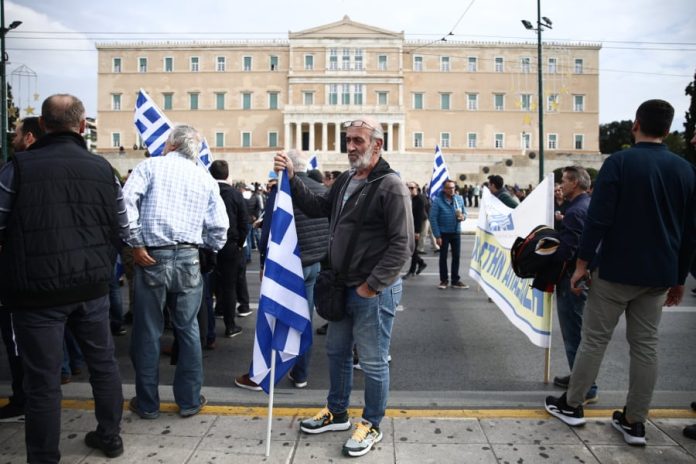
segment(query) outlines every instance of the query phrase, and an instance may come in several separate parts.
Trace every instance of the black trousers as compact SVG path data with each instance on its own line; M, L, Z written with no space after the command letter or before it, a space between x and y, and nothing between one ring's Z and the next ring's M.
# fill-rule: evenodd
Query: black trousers
M20 309L13 313L14 328L22 357L24 372L24 388L26 395L25 418L25 436L28 463L58 463L60 459L59 447L61 424L61 388L60 377L63 354L64 326L68 325L79 344L88 366L95 404L95 415L98 423L97 433L103 437L110 437L119 434L123 408L123 398L120 372L114 354L114 345L110 329L108 295L93 300L61 306L31 310Z
M412 274L416 272L418 264L424 263L424 261L420 256L419 252L418 251L419 239L415 239L415 245L414 250L411 261L410 267L408 272Z
M246 268L245 257L242 250L238 249L235 243L228 247L224 247L218 254L217 266L215 271L216 275L216 283L215 285L217 298L216 309L222 313L226 330L232 330L235 326L236 305L238 300L238 287L247 288L246 279ZM249 304L248 297L248 290L246 290L246 300L244 303L240 297L240 304L245 303L247 308ZM243 281L240 281L240 273L244 276Z
M247 267L246 259L241 260L240 269L237 276L236 287L236 298L239 304L239 307L248 311L250 303L246 275L246 265ZM240 253L244 253L243 249Z
M25 396L23 386L22 387L24 374L21 359L14 335L11 312L8 308L0 308L0 327L4 344L7 352L8 362L12 379L12 397L8 400L19 407L24 407L25 401Z

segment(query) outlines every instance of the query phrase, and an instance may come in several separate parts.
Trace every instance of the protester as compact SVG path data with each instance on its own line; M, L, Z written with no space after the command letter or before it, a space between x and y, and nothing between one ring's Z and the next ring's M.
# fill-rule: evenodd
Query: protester
M351 426L348 411L352 382L352 347L356 343L365 377L365 404L361 420L356 426L353 434L343 447L343 453L350 456L365 455L383 436L379 427L385 412L389 389L389 366L387 361L395 310L401 299L402 287L399 273L406 260L412 255L414 242L413 223L409 196L404 184L381 156L384 138L380 125L370 116L345 123L348 158L352 169L338 176L330 190L322 196L314 194L294 174L293 164L283 152L274 157L276 171L286 169L291 182L293 200L308 217L329 217L331 234L329 250L331 266L337 271L343 268L345 260L349 260L345 284L347 288L345 314L342 320L330 323L327 336L327 352L329 359L330 388L327 399L327 405L312 418L301 421L300 427L303 432L313 434L331 431L348 430ZM375 197L369 202L361 230L354 231L362 203L358 201L375 188ZM353 256L345 256L350 241L355 241L356 247Z
M198 413L206 405L206 398L200 393L203 377L201 348L197 315L201 303L203 283L201 277L198 247L204 247L216 251L224 246L229 222L217 184L207 171L196 166L200 136L193 127L182 125L173 128L166 142L163 156L149 158L136 166L124 187L124 192L132 234L131 243L135 265L134 285L135 289L134 315L131 343L131 355L135 371L136 396L131 399L128 408L144 419L156 419L159 415L160 403L158 389L160 345L159 341L163 328L163 311L168 298L174 303L169 308L179 350L173 386L174 397L182 417L189 417Z
M502 177L498 175L492 175L488 177L489 182L488 187L490 192L499 199L502 203L511 208L516 208L519 204L519 202L515 196L511 195L509 191L505 188L504 181Z
M85 436L87 446L99 449L108 457L123 455L123 444L119 434L123 400L121 381L109 324L108 282L111 278L119 238L128 239L128 224L119 183L107 161L90 153L82 136L86 125L84 105L73 95L52 95L43 102L40 123L46 134L29 147L29 151L16 153L12 162L5 165L0 173L0 273L0 297L5 307L12 309L12 320L23 363L26 400L25 438L28 462L56 463L60 461L61 401L60 371L63 360L63 342L66 324L82 346L89 370L98 428Z
M692 424L684 428L683 432L684 436L696 440L696 424ZM696 277L696 255L692 261L690 272L692 277ZM689 142L696 148L696 133ZM691 409L696 411L696 402L691 402ZM692 296L696 296L696 288L691 290Z
M663 100L649 100L639 106L632 128L635 146L612 155L604 163L596 180L578 253L576 268L570 280L571 288L578 294L585 279L591 279L587 305L584 315L581 343L574 362L567 393L558 398L549 395L545 402L546 411L571 426L583 425L585 421L582 403L597 375L607 346L622 314L626 319L626 337L630 346L629 388L625 408L613 413L612 423L622 434L628 445L645 445L645 427L657 375L657 356L658 330L663 305L672 306L679 304L684 294L684 282L696 248L696 172L694 166L668 150L662 141L669 132L675 109Z
M439 270L440 278L439 289L446 289L450 283L448 273L447 256L450 245L452 252L451 275L451 287L461 289L468 289L469 285L463 283L460 278L459 271L459 265L461 249L461 223L468 217L463 198L455 193L455 182L451 180L446 180L442 189L433 199L429 215L430 223L440 251L439 260Z
M425 206L417 183L413 182L409 182L407 186L411 197L411 203L414 226L414 231L415 245L409 270L402 278L407 279L415 275L419 275L427 266L426 262L419 256L418 248L421 232L425 216Z

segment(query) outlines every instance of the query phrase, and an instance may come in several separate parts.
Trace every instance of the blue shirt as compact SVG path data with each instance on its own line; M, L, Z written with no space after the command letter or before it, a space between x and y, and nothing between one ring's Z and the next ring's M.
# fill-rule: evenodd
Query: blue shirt
M172 245L178 243L187 243L201 245L213 250L219 250L224 246L229 222L217 183L208 172L193 161L174 151L164 156L152 157L138 164L129 177L123 189L131 232L130 245L134 247L152 247Z

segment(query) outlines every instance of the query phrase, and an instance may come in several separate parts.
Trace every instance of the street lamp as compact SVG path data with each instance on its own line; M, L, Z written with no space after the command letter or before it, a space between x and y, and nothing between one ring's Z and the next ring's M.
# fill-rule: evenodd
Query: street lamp
M0 111L1 127L0 132L2 147L2 159L4 163L8 160L7 134L8 130L7 111L7 94L6 71L7 54L5 48L5 37L8 32L22 24L22 21L14 21L7 27L5 27L5 19L4 0L0 0L0 80L1 106Z
M538 114L539 132L538 136L539 140L539 183L544 179L544 146L543 115L544 102L543 93L542 60L542 31L545 29L552 29L552 21L547 17L541 17L541 0L537 0L537 28L528 20L520 20L527 30L533 30L537 32L537 51L538 57L537 61L538 79Z

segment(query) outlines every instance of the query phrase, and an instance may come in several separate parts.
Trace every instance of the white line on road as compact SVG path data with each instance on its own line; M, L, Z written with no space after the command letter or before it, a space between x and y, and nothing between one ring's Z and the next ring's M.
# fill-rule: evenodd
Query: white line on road
M663 312L685 313L692 312L696 312L696 306L675 306L673 307L663 307Z

